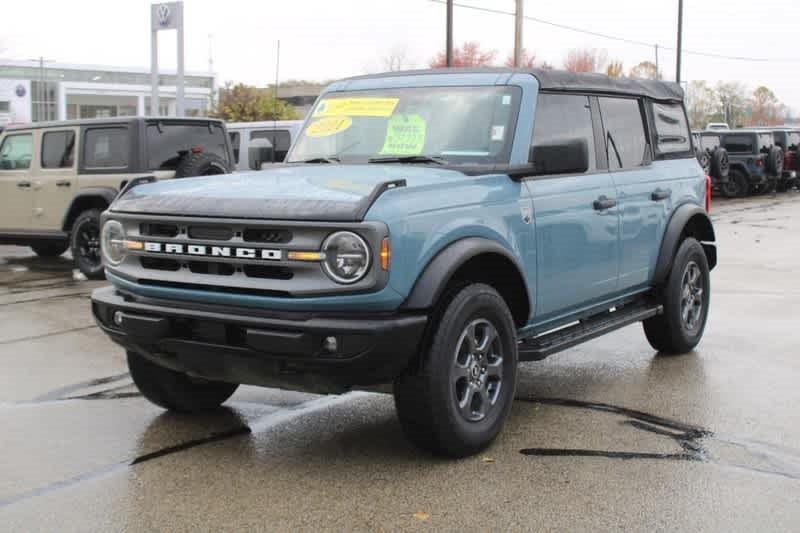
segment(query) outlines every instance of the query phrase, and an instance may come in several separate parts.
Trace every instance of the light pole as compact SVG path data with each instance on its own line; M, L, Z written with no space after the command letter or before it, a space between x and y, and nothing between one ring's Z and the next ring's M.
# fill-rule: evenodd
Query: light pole
M523 9L523 0L516 0L515 27L514 56L514 66L517 68L521 67L523 59L522 56L522 44L523 22L524 18Z
M683 0L678 0L678 17L677 40L677 45L676 49L677 53L676 68L676 82L680 84L681 78L681 67L682 45L682 37L683 15Z
M447 0L446 7L446 67L452 67L453 59L453 0Z

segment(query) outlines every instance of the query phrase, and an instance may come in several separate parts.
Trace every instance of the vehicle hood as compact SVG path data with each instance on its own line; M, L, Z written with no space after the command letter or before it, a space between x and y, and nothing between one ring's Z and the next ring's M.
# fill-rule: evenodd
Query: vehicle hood
M316 164L312 165L289 165L266 170L204 177L167 180L136 186L119 197L111 207L111 211L155 215L166 215L293 220L341 221L354 222L362 220L371 205L384 190L387 182L405 181L405 187L416 187L464 179L465 175L458 171L428 167L396 164L392 165L371 164L367 165Z

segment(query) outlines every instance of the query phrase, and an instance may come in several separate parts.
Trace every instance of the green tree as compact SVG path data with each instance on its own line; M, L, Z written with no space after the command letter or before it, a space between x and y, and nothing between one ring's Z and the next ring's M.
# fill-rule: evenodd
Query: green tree
M272 90L258 88L241 83L235 84L228 82L220 91L216 108L212 115L229 122L242 122L297 119L295 108L285 102L274 98Z

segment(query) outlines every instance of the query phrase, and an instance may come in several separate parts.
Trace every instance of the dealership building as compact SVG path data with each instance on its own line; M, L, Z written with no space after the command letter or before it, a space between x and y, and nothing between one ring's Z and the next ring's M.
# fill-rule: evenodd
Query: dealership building
M47 120L145 115L150 115L151 76L148 68L128 68L94 65L81 65L50 62L7 60L0 59L0 124L37 122ZM204 116L209 109L216 87L214 74L185 72L185 115L190 116ZM175 116L176 77L174 72L164 72L160 74L159 100L160 115Z

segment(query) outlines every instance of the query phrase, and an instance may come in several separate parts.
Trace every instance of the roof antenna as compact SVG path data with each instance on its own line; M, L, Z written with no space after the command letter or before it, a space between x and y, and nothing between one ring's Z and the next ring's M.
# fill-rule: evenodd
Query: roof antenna
M273 125L272 140L273 144L272 157L272 163L275 163L275 155L277 147L277 124L278 102L279 65L280 59L280 40L277 41L276 60L276 65L275 84L273 94Z

